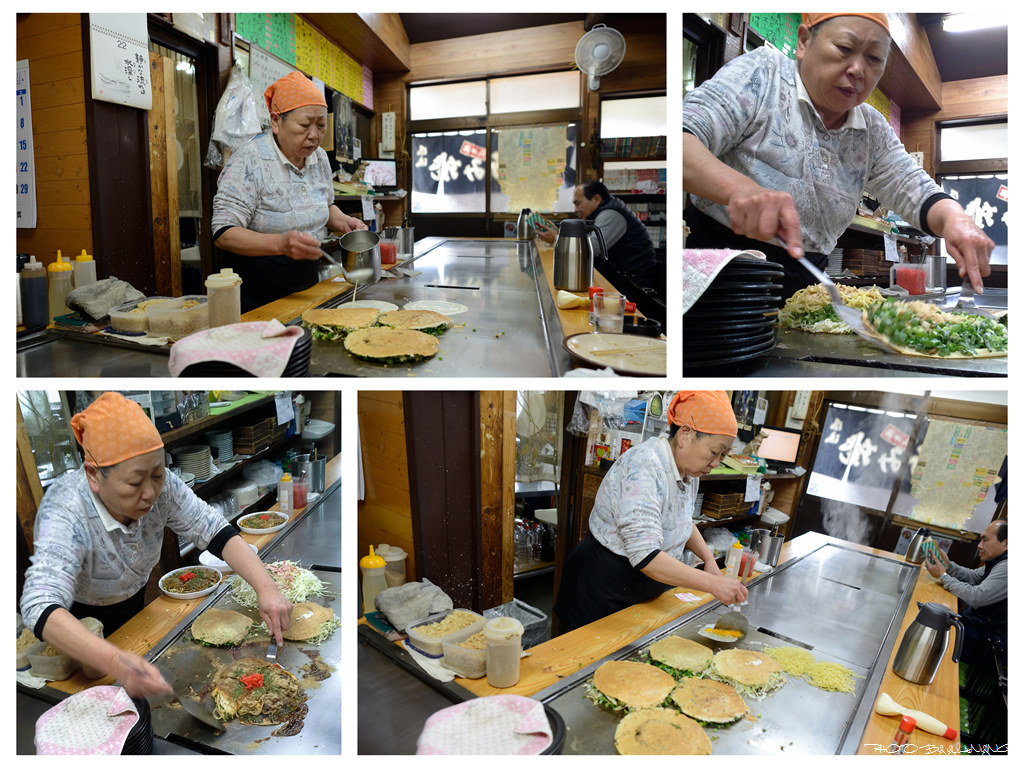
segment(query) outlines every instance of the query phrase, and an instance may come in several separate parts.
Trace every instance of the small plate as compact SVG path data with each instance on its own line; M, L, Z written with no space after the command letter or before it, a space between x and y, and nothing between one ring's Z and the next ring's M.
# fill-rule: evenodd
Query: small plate
M440 300L418 300L406 304L403 308L407 310L426 310L436 312L450 316L468 312L468 306L458 303Z
M202 565L219 570L223 573L232 573L232 568L226 562L214 556L208 550L204 550L199 557L199 561ZM249 544L250 548L255 552L259 551L255 545Z
M359 300L344 302L338 305L338 308L374 308L384 312L397 310L398 306L392 303L380 300L364 299Z
M666 376L666 364L667 346L664 340L641 336L598 332L575 334L564 339L563 346L572 356L590 366L599 368L611 367L615 372L626 375L653 376Z
M215 568L202 568L202 570L212 570L218 573L220 577L216 583L205 589L194 592L186 593L176 593L168 591L162 585L167 578L189 571L200 570L197 566L179 568L171 571L160 578L158 583L161 590L168 597L181 600L190 600L206 596L213 592L223 581L223 573Z
M706 624L698 630L698 634L702 637L717 642L729 644L737 642L740 638L736 637L731 638L713 634L708 634L707 630L714 628L715 624Z
M288 522L288 516L278 512L269 511L265 512L261 512L245 515L238 519L238 525L240 530L245 533L254 534L258 535L276 532L284 528ZM250 528L245 525L245 520L256 518L263 514L273 514L285 517L285 521L278 525L266 528Z

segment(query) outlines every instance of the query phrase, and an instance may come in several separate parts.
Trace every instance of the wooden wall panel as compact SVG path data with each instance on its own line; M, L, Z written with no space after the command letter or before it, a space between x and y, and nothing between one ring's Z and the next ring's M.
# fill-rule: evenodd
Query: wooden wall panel
M416 578L417 568L409 491L404 414L401 392L382 392L364 391L359 393L357 408L365 492L365 499L359 502L357 536L359 558L367 554L369 546L385 543L402 547L409 553L407 564L407 576L410 581Z
M945 121L1007 115L1009 111L1009 94L1008 75L942 83L941 109L934 111L903 114L901 140L909 151L922 151L925 156L925 169L934 177L936 170L937 136L936 123Z
M34 254L43 264L54 262L58 248L66 257L77 255L83 248L93 254L93 240L84 105L86 88L82 49L81 15L77 13L20 13L17 20L17 60L28 59L30 79L37 190L37 226L33 229L17 229L17 251Z

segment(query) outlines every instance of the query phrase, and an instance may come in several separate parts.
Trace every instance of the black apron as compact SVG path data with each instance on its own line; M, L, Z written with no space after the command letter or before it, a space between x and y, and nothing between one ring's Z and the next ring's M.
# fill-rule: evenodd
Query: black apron
M104 606L96 606L74 601L69 611L74 617L81 619L91 617L101 621L105 638L142 610L145 606L145 585L139 591L130 597L120 602Z
M783 280L783 301L801 289L817 283L816 279L784 249L775 245L736 234L728 227L702 212L692 205L687 205L684 211L684 219L690 232L686 237L686 248L706 249L755 250L764 253L769 261L779 264L785 269ZM805 257L823 271L827 263L827 255L817 253L805 252Z
M672 588L668 585L653 580L631 565L628 558L612 553L589 533L566 559L563 569L558 598L554 608L564 631L578 628L623 609L654 598Z
M247 312L284 297L309 288L319 282L319 260L295 260L283 255L253 256L241 256L225 252L225 266L230 266L241 278L241 312Z

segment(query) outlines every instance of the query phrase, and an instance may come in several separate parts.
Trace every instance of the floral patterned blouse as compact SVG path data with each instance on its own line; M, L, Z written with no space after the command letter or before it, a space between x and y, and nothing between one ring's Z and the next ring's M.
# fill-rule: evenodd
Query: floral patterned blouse
M59 478L47 491L39 507L35 521L33 562L26 571L21 610L25 625L33 629L45 609L55 604L68 609L76 601L91 605L110 605L126 599L145 586L160 557L165 525L200 549L206 549L216 535L231 527L219 512L196 496L180 478L168 472L160 493L150 512L125 527L99 511L84 469L78 469Z
M303 169L298 169L280 152L272 133L267 132L253 138L230 157L218 179L218 188L213 202L212 231L215 235L227 227L239 226L259 232L279 234L293 230L311 234L321 241L326 237L329 207L334 201L330 164L325 151L319 147L306 159Z
M699 481L695 478L681 478L672 458L666 436L648 440L628 450L615 462L601 482L589 520L590 531L597 541L614 553L627 558L633 567L638 567L660 550L682 562L686 544L693 530L692 517Z
M776 50L763 47L732 60L713 77L683 97L683 130L696 136L721 161L769 189L787 192L793 197L804 234L804 248L810 252L829 253L853 219L863 192L868 192L915 227L931 234L924 221L929 205L948 196L909 155L884 117L874 108L863 103L851 110L844 125L835 130L827 129L813 105L798 74L797 63ZM726 226L730 225L727 207L690 194L691 203Z

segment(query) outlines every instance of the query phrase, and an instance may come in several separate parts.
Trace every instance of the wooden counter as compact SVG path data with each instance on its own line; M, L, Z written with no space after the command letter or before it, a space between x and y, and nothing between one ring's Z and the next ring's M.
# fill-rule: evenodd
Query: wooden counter
M106 638L119 648L143 656L209 597L186 600L173 599L161 594L135 616ZM71 694L93 686L114 684L114 680L108 676L93 680L86 678L80 668L74 675L64 681L51 681L46 684L50 687ZM284 534L299 516L305 511L305 507L294 512L286 528L269 534L254 534L240 533L241 539L261 550L275 538ZM341 454L327 462L325 472L325 492L340 478ZM270 511L279 511L279 505L270 506Z
M612 653L688 612L713 600L711 595L694 590L674 589L654 599L623 610L529 649L530 655L522 660L520 682L515 687L500 689L488 685L485 677L475 680L456 678L456 682L478 696L508 694L531 696L584 667ZM928 713L959 732L959 695L958 666L951 661L951 650L947 650L934 681L930 686L911 684L892 673L892 657L888 660L879 691L888 693L899 704ZM916 602L936 602L956 610L956 598L938 585L923 567L899 631L893 651L894 656L904 632L918 614ZM893 553L847 542L816 533L809 533L785 543L779 563L799 557L826 543L833 542L842 546L894 559L903 559ZM889 746L898 724L898 718L872 714L861 739L858 754L877 754L870 745ZM955 751L954 742L916 728L909 742L919 747ZM700 602L682 603L674 594L683 592L701 595ZM873 701L862 701L862 706L873 707Z

